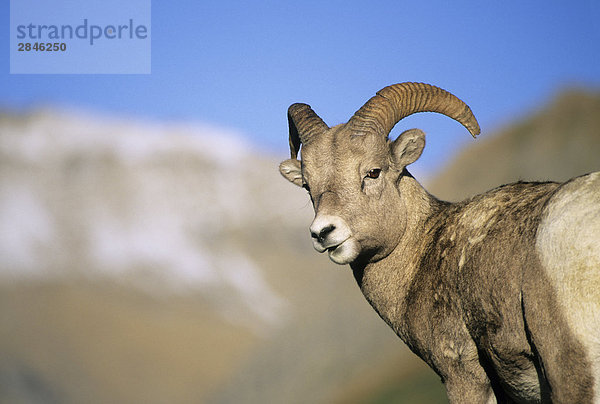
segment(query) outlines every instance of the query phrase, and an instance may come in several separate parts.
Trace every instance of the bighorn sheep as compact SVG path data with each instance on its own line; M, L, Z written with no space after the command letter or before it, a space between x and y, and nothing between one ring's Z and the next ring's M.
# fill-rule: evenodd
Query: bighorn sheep
M402 83L383 88L353 115L347 123L329 128L307 104L293 104L288 111L291 159L281 162L280 173L291 182L308 190L316 215L309 229L315 250L327 253L336 264L349 264L365 298L399 337L441 377L451 403L529 402L600 403L600 171L562 182L519 182L499 187L459 203L442 202L428 193L405 168L419 158L425 144L424 133L417 129L406 130L394 142L388 139L389 131L403 118L417 112L438 112L459 121L475 137L480 128L469 107L455 96L439 88L421 83ZM301 160L296 159L302 145Z

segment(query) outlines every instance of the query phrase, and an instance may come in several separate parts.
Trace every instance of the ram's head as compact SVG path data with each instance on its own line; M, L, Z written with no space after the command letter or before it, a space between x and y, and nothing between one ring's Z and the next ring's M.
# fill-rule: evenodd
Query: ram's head
M425 145L425 134L417 129L406 130L393 142L387 136L398 121L416 112L436 112L449 116L464 125L474 137L479 133L479 127L469 107L455 96L437 87L420 83L401 83L384 88L359 109L347 123L330 128L307 104L293 104L288 111L291 158L281 163L280 170L283 176L296 185L306 188L310 195L316 215L309 229L315 250L328 253L330 258L338 264L348 264L358 259L377 260L386 256L395 248L404 233L407 219L406 206L411 200L412 195L401 195L399 183L403 177L411 175L404 168L418 159ZM302 145L301 160L297 159Z

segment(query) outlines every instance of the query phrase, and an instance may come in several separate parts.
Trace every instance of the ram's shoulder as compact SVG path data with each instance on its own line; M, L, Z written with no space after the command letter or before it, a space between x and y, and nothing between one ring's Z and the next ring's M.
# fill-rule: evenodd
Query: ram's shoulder
M538 223L545 205L559 187L560 183L552 182L520 182L503 185L481 194L472 197L454 206L454 214L457 218L457 224L469 233L472 238L480 230L486 233L493 229L511 230L506 227L516 230L530 229L533 233Z

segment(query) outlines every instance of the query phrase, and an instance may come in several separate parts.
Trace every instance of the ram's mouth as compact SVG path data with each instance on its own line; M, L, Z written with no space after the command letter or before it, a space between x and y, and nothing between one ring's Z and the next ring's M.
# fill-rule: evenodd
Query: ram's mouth
M356 259L359 254L360 249L359 245L356 240L351 237L336 245L328 247L326 250L328 253L329 257L334 263L342 265L351 263Z
M349 239L346 239L341 242L335 245L329 246L324 249L329 253L332 253L336 251L337 249L342 247L343 245Z
M331 253L333 252L344 244L349 238L347 238L343 240L334 244L328 243L324 243L324 244L317 242L314 241L314 247L319 253L323 253L326 252Z

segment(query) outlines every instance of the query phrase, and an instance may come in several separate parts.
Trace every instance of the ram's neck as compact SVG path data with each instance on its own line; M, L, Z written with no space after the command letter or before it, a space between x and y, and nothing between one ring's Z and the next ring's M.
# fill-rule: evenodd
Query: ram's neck
M435 226L433 218L442 210L448 207L447 203L438 200L432 196L409 174L402 177L398 184L399 202L406 213L406 226L400 242L388 256L376 262L360 263L354 263L352 267L354 275L365 297L382 318L393 328L396 333L401 334L399 317L403 313L405 299L418 269L419 263L425 247L424 243L425 237Z

